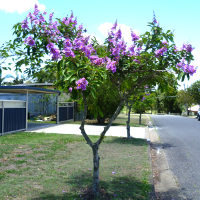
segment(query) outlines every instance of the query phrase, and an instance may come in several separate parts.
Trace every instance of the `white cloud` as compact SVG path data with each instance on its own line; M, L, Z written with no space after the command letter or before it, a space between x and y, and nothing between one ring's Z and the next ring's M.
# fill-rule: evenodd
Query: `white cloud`
M122 32L122 36L127 43L130 44L132 43L131 32L131 30L138 35L139 35L139 31L138 30L130 29L132 28L124 24L118 24L118 28L120 28ZM106 22L102 24L98 27L98 29L104 37L107 37L108 36L108 32L110 31L113 26L113 23L107 22Z
M34 5L37 4L40 10L45 10L45 5L39 3L38 0L0 0L0 10L2 10L6 12L12 13L16 12L20 14L29 10L29 9L34 8Z

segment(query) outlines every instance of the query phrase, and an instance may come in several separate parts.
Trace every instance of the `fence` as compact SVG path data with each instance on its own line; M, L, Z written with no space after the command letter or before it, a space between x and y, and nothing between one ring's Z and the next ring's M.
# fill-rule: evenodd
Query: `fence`
M58 105L57 110L57 123L66 121L70 120L74 120L74 103L72 102L58 102L57 105L58 103L57 107Z
M27 116L26 107L26 103L25 101L11 100L0 100L0 135L3 135L7 133L16 131L25 130L26 128L26 123Z

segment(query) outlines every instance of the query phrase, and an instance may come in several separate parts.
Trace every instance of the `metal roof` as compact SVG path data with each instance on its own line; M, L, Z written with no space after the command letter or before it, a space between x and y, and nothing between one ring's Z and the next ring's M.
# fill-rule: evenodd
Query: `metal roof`
M0 93L27 93L28 90L28 93L38 93L53 94L60 94L60 91L56 90L53 90L41 88L36 87L24 86L0 86Z

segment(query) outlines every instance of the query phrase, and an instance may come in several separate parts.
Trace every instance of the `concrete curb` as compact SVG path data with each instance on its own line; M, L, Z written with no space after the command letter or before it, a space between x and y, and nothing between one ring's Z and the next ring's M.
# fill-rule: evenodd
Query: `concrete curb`
M167 161L166 154L161 142L158 134L153 126L146 128L146 134L147 142L149 139L150 147L150 155L152 168L153 176L153 181L155 193L155 197L151 199L170 200L183 200L187 198L182 194L176 178L172 171L170 169Z

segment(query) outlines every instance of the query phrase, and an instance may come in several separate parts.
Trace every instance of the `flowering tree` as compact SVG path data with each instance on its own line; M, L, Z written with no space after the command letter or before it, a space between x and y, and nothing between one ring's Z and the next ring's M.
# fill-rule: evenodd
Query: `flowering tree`
M99 162L100 158L98 152L99 146L102 142L107 131L130 95L146 85L155 85L161 78L163 73L168 70L178 73L180 77L188 76L196 71L190 64L192 57L191 53L192 49L191 45L184 45L182 49L178 51L173 41L173 36L171 31L164 32L156 20L149 24L151 30L143 35L139 36L132 32L132 45L128 47L125 41L123 40L121 31L115 23L110 32L104 46L99 45L96 40L92 40L86 35L82 25L78 25L76 19L73 15L55 20L54 21L52 12L48 17L46 12L41 13L36 5L34 12L28 14L27 18L21 23L15 24L14 29L15 39L8 44L7 48L15 51L16 55L16 67L19 68L23 65L29 66L26 73L33 74L41 69L42 64L49 69L56 72L56 77L55 84L61 89L70 92L73 97L81 99L84 106L84 116L80 128L81 132L87 143L92 148L93 156L93 191L94 195L99 195ZM120 99L118 107L100 135L99 139L93 143L85 131L84 125L87 114L87 106L88 98L97 98L98 90L106 80L110 81L116 86L114 87L119 93Z

